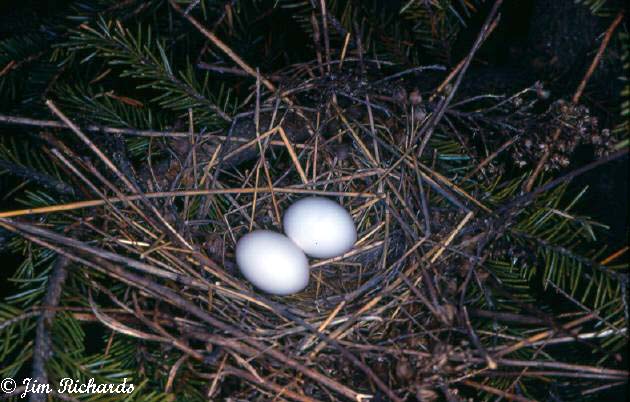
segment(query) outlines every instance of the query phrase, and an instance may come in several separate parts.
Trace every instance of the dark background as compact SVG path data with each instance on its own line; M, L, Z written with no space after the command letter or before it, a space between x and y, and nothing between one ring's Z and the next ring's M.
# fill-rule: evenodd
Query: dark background
M597 48L599 35L606 30L611 18L594 17L587 7L576 5L574 0L506 0L502 8L502 20L497 29L480 51L463 84L461 91L514 91L539 80L551 91L551 99L570 98L591 61ZM629 223L628 208L628 157L598 168L574 180L570 190L576 192L587 186L591 188L578 207L577 212L588 215L611 228L609 232L600 232L602 243L608 243L611 252L627 244ZM611 127L618 119L617 108L620 103L621 82L618 78L621 67L605 57L589 84L582 100L600 120L600 127ZM31 19L45 15L58 13L68 5L66 1L22 1L4 1L0 5L0 39L13 34L29 24ZM482 12L476 13L456 41L454 59L458 60L467 53L479 30L486 14L483 9L492 5L487 1L482 7ZM0 296L7 296L13 291L11 282L6 280L20 261L20 256L9 253L3 245L6 240L0 232L0 266L5 280L0 281ZM15 202L4 198L4 194L22 181L3 175L0 179L0 210L7 210L20 207ZM593 151L588 147L580 147L574 156L570 169L594 160ZM626 400L627 392L618 388L609 394L600 395L610 400ZM299 42L304 39L302 32L285 32L287 37ZM398 7L404 2L383 0L382 7ZM282 24L283 29L297 26L294 24Z

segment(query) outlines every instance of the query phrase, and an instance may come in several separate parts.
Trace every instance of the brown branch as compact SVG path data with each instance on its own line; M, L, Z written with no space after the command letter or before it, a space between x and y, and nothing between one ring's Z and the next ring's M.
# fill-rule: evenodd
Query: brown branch
M192 16L184 12L175 0L169 0L172 7L185 18L217 47L223 51L229 57L246 72L252 77L256 78L257 76L256 70L248 64L226 44L217 37L214 33L207 29L196 19ZM272 92L276 92L276 87L267 79L261 76L261 82Z
M519 139L519 136L514 136L503 144L496 150L482 161L470 172L466 176L460 180L461 183L465 182L471 178L498 156L502 152L510 146Z
M249 74L241 69L229 67L220 66L204 62L200 62L196 64L198 68L205 70L216 72L220 74L229 74L244 77L249 77ZM272 75L267 77L271 81L275 81L277 82L282 80L282 77L277 75Z
M6 218L27 215L40 214L73 210L99 206L112 203L135 201L139 200L144 197L148 199L174 197L213 195L230 194L252 194L256 192L263 193L269 192L299 194L352 197L363 198L379 198L382 196L371 193L316 190L296 188L274 187L261 187L257 188L237 188L219 189L176 191L145 193L141 195L132 195L121 197L113 197L105 199L88 200L42 207L0 212L0 218Z
M89 125L82 128L86 131L93 132L101 132L111 134L118 134L147 137L190 137L189 131L184 132L172 131L174 132L149 130L141 130L126 128L117 128L94 125ZM27 118L18 116L0 115L0 123L40 127L59 128L69 128L69 126L62 122L51 120L46 120ZM219 132L206 132L204 133L195 133L195 135L201 138L207 137L221 139L221 137L215 135Z
M488 352L481 342L478 336L474 330L470 321L468 313L466 307L462 305L461 311L461 315L465 324L469 337L472 342L478 350L481 355L483 355L489 369L497 369L497 363Z
M32 372L32 377L34 381L40 384L48 384L48 379L46 364L53 355L52 328L56 310L54 308L59 304L63 289L63 285L67 276L67 267L69 264L69 260L62 256L58 256L48 277L46 292L42 301L43 310L38 320L35 337L35 341L33 353ZM29 400L32 402L44 402L48 399L45 393L31 393Z
M326 0L320 0L320 4L322 16L323 31L324 43L324 48L326 56L326 62L331 62L330 47L330 43L328 29L327 15L327 11ZM327 68L330 73L330 64L327 64Z

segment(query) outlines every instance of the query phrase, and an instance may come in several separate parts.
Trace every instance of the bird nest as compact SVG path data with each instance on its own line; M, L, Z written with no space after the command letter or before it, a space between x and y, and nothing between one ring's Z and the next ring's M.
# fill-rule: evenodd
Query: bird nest
M340 72L338 79L305 80L297 74L286 78L303 84L262 96L259 82L254 110L235 119L226 133L183 132L162 133L157 140L165 152L151 154L144 166L135 165L89 132L102 128L77 125L50 101L49 108L78 136L80 143L50 135L54 154L86 190L100 195L100 199L23 211L17 214L52 213L70 214L73 222L62 235L24 222L4 221L5 226L85 267L92 286L86 290L94 318L114 331L148 342L158 342L167 354L174 349L200 363L199 375L212 380L208 395L221 398L221 384L234 376L244 381L227 386L231 394L265 401L272 395L300 401L345 399L360 400L379 393L400 401L397 389L414 383L413 391L429 397L452 376L443 367L450 352L439 333L452 330L457 311L453 304L470 256L462 250L460 232L475 215L467 205L484 208L483 204L418 158L427 144L428 104L417 90L408 95L400 85L388 85L378 91L361 81L348 82ZM324 260L310 259L310 284L305 290L291 296L273 297L259 292L242 277L235 263L234 250L239 237L255 229L282 231L282 213L293 201L312 194L333 199L349 210L359 231L354 249L339 257ZM308 108L277 100L281 91L316 106ZM118 286L130 286L127 300L116 296ZM96 154L96 159L80 158L81 152ZM347 59L346 64L355 69L357 63ZM468 348L460 348L458 355L462 358Z
M473 329L466 304L479 297L489 274L478 265L488 257L484 250L493 245L495 254L512 252L498 240L517 203L492 211L509 189L497 189L493 176L504 170L501 152L517 141L519 161L538 162L542 148L538 138L524 138L530 129L543 127L550 119L531 118L532 105L546 96L538 84L510 96L476 96L454 102L453 98L474 51L450 75L434 65L396 72L379 60L343 58L328 63L314 62L295 66L266 78L245 67L244 72L257 75L248 111L231 118L228 130L208 133L192 124L196 116L189 114L188 131L156 132L95 126L66 114L51 101L47 104L59 121L46 123L76 137L53 134L47 137L60 167L70 173L82 193L99 195L96 199L3 214L2 226L62 255L91 285L84 290L94 319L120 334L160 345L162 353L182 355L173 368L154 361L154 370L166 377L166 390L178 389L173 379L186 359L197 377L206 380L208 398L238 397L247 400L366 400L370 398L400 401L410 394L423 401L436 399L439 393L454 401L459 390L448 385L454 380L506 397L514 395L463 379L472 369L496 370L500 357L524 347L507 338L489 355ZM234 247L240 237L256 228L281 231L283 211L295 200L312 194L333 199L350 211L358 229L358 242L347 254L328 260L312 259L309 288L292 296L276 297L259 292L241 276L235 264ZM71 220L62 234L11 216L54 213ZM126 141L134 135L150 140L143 163L130 161L125 152ZM491 143L498 152L484 155L476 150Z

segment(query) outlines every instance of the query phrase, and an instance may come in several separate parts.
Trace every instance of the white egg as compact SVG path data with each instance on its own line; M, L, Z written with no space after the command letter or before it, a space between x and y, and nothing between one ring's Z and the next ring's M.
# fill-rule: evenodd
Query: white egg
M268 293L279 295L286 295L302 291L309 283L309 266L307 258L302 250L289 238L279 233L265 230L256 230L245 235L236 244L236 261L241 272L254 286Z
M352 248L357 239L357 231L351 215L339 204L329 199L321 197L308 197L297 201L289 207L284 216L283 221L284 230L288 237L296 243L307 255L318 258L330 258L342 255Z

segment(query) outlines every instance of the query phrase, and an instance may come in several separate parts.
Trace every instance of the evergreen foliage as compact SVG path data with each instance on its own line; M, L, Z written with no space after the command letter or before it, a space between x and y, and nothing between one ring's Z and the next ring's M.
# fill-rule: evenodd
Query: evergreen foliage
M407 400L498 400L596 400L627 383L628 257L608 243L607 227L580 212L589 189L571 186L569 174L580 166L549 163L535 181L534 189L553 187L535 194L524 189L545 149L571 156L554 148L565 139L601 135L604 140L587 144L611 159L627 148L630 106L627 73L630 49L624 20L607 51L622 87L613 120L593 123L595 112L567 110L537 82L512 94L466 93L453 80L439 91L434 90L461 61L455 44L474 19L488 14L490 3L476 0L395 1L319 0L205 0L189 2L158 0L71 0L8 29L0 37L0 115L36 119L36 123L22 124L0 119L0 195L6 209L46 207L135 193L133 185L145 193L268 186L268 176L282 189L301 182L291 154L276 133L254 144L265 154L231 166L228 158L238 145L255 138L254 116L260 115L260 134L280 121L289 125L296 114L285 100L289 95L318 131L353 133L354 142L320 137L322 164L315 173L310 157L314 143L287 130L308 175L331 183L303 186L314 190L386 194L375 204L348 196L340 198L354 211L368 250L333 268L318 271L317 290L291 300L265 298L241 283L230 259L234 239L252 227L273 226L276 202L287 206L288 194L224 194L135 200L138 210L123 202L0 220L0 250L21 257L19 267L3 267L10 292L0 305L0 377L30 377L38 351L37 334L55 268L66 252L77 259L70 261L50 329L52 355L44 365L50 382L66 377L100 383L132 382L136 389L130 396L73 395L78 401L176 401L235 400L345 400L349 397L274 359L242 339L205 322L154 289L138 286L114 269L119 266L181 296L223 324L235 326L251 338L375 400L390 400L381 386L335 348L343 346L380 377L396 395ZM131 188L67 128L45 126L44 120L60 121L45 104L49 99L87 134L131 182ZM262 76L258 81L189 22L186 15L196 19ZM608 24L620 10L615 1L577 1ZM316 329L330 317L333 325L321 332L330 337L347 322L352 331L325 346ZM343 178L376 169L368 151L374 142L382 177ZM149 202L194 249L187 250L149 206ZM439 123L426 130L452 91L455 95ZM502 355L504 348L546 331L550 333ZM421 302L407 286L417 279L416 286L430 300ZM554 144L548 138L562 125L567 135ZM405 252L426 234L428 242L405 256ZM451 244L434 254L464 219ZM371 300L379 301L371 311L359 309ZM337 322L331 312L345 299ZM238 345L214 342L215 338L234 340ZM326 4L327 22L323 25L321 5ZM352 150L345 160L341 150L344 144ZM260 83L268 77L278 91ZM361 324L350 322L358 310ZM219 149L215 138L227 138ZM414 71L420 66L443 67Z

